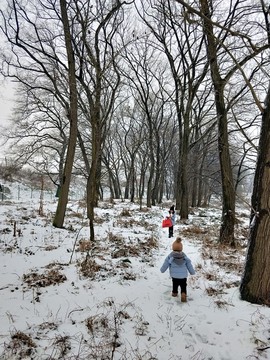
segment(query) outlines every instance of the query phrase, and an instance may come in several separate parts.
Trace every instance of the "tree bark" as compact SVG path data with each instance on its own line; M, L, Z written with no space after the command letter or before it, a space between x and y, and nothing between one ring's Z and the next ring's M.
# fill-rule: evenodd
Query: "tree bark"
M222 222L220 230L220 242L234 244L235 209L235 193L232 169L229 148L227 113L224 98L224 91L225 81L221 78L217 58L217 50L216 41L214 35L213 26L211 22L211 17L208 2L208 0L200 0L202 12L204 16L203 21L203 27L207 40L207 53L211 71L211 75L215 93L215 101L218 125L218 142L219 158L221 170L222 192L223 196L222 217Z
M75 61L74 54L72 46L71 36L66 5L66 0L60 0L61 14L62 18L68 63L69 87L70 108L68 110L69 114L68 115L70 122L69 140L68 145L66 158L63 176L61 183L61 187L59 195L58 204L55 215L53 223L54 226L59 228L63 227L64 220L68 199L69 190L71 178L74 159L77 136L77 93L76 78Z
M251 215L251 226L249 238L249 243L244 273L240 287L241 298L252 303L263 304L270 305L270 240L270 205L269 201L270 195L270 84L269 84L267 96L265 102L265 109L262 115L262 123L257 161L252 198L252 207L253 211Z

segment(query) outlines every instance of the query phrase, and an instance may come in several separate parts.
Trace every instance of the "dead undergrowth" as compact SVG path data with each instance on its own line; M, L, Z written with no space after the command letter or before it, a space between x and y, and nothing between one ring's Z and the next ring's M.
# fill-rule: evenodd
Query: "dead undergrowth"
M119 276L119 280L136 280L139 274L135 274L132 270L132 264L136 258L143 263L154 264L153 251L158 249L158 240L154 235L142 237L136 236L136 232L135 229L128 239L121 234L114 233L113 231L108 231L106 238L101 241L95 241L93 244L90 240L84 239L79 240L76 251L86 255L77 261L77 267L80 274L84 277L97 280L101 280L106 278L109 276ZM129 210L123 210L121 214L121 220L124 216L128 218L128 227L133 227L135 221L135 228L138 228L138 222L143 230L150 227L145 225L148 221L140 222L136 221L132 218Z
M59 269L55 268L50 269L46 270L41 274L36 271L32 271L28 274L24 274L22 278L23 282L30 288L43 288L48 286L55 285L62 283L67 280L66 275L62 274Z
M233 247L227 244L222 244L218 242L219 224L217 223L209 226L205 226L191 225L181 230L181 236L197 244L200 248L201 261L196 266L196 270L199 277L204 279L205 294L213 299L214 303L218 308L227 309L231 304L226 301L225 298L228 289L233 288L238 288L240 284L240 279L243 273L244 269L245 253L246 249L245 245L247 237L243 236L248 234L248 229L239 225L235 237L235 246Z
M87 330L87 336L78 331L78 335L72 337L61 331L61 321L46 321L24 332L16 331L11 333L10 340L5 346L5 350L0 360L21 359L39 359L37 352L37 345L40 339L50 339L46 349L49 360L68 359L95 359L99 360L114 359L116 352L121 360L131 359L136 360L148 359L157 360L148 349L144 356L135 349L127 348L124 330L127 323L137 337L148 336L149 324L139 309L132 303L116 304L114 299L108 298L98 306L95 312L90 314L88 309L80 309L82 313L80 324L76 317L69 316L70 326L84 325ZM106 213L96 218L95 223L102 226L108 222L112 221L112 227L108 228L105 238L92 242L85 237L81 237L75 245L77 258L75 262L80 279L84 278L99 281L114 277L119 281L136 281L140 276L147 277L147 267L144 273L135 273L133 264L141 263L156 267L155 258L159 245L159 241L153 230L157 227L147 220L151 218L151 213L145 209L141 211L142 216L140 220L134 216L135 212L125 208L116 218L112 219ZM196 243L201 255L201 260L196 266L197 276L204 281L204 292L216 307L223 310L233 305L225 297L227 290L233 287L237 288L239 283L238 279L243 270L243 260L245 249L243 244L247 230L239 225L237 229L237 236L239 240L235 248L220 244L212 239L217 239L219 230L217 223L210 226L206 225L201 226L196 223L182 227L180 236ZM45 267L43 273L39 269L35 269L23 275L23 291L35 290L35 301L39 301L40 294L40 288L59 285L67 280L62 264L50 263ZM44 247L44 251L54 251L60 246L48 245ZM79 353L72 354L74 343L79 346ZM191 276L190 286L199 286ZM104 204L103 209L112 208L114 204ZM5 235L10 232L4 229L1 234ZM75 218L81 220L79 213ZM12 245L19 243L15 239ZM206 215L202 211L201 218ZM124 230L120 234L119 227ZM74 215L74 210L69 212ZM69 225L74 228L73 224Z
M15 331L15 332L11 334L11 339L9 343L5 344L5 348L4 355L3 359L7 360L12 358L14 356L16 360L17 359L32 359L35 354L35 350L37 346L36 344L31 337L31 336L26 334L26 333L19 331Z
M132 270L132 265L134 257L140 261L151 265L153 262L153 251L158 249L158 239L154 236L146 237L142 239L138 237L130 238L128 242L126 240L122 235L108 232L107 237L104 241L100 242L92 243L88 240L80 240L76 251L79 251L86 254L85 258L78 260L77 264L78 270L83 276L92 279L100 279L118 275L122 280L135 280L140 275L136 275Z

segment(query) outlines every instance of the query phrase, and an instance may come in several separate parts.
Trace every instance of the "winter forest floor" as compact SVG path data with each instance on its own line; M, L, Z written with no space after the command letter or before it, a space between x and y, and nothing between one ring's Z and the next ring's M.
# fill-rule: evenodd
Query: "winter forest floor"
M0 257L1 269L0 292L0 360L22 359L45 360L67 359L126 360L219 360L270 359L270 307L255 305L239 300L239 285L244 266L248 232L248 209L238 209L237 216L238 223L236 231L237 247L232 248L216 244L220 221L220 208L216 206L208 209L192 209L189 220L184 223L177 219L174 234L182 237L185 252L192 261L196 274L188 277L188 303L181 303L179 298L171 298L171 280L168 272L161 274L159 269L171 248L172 239L168 239L168 229L161 229L161 222L169 206L138 209L138 205L125 201L101 202L96 210L95 230L97 239L93 245L89 241L89 231L85 214L85 204L81 201L70 202L66 214L65 229L57 229L52 226L53 215L56 208L56 198L44 199L43 214L39 215L40 205L38 196L23 196L22 200L13 198L0 202Z

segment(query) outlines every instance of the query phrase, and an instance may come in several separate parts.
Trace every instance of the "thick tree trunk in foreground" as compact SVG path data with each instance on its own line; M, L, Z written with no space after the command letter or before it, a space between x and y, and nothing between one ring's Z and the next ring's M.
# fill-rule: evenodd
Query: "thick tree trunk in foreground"
M241 298L252 303L263 304L270 306L270 200L270 112L270 84L265 104L265 110L262 116L262 123L256 171L255 174L252 198L252 207L253 211L251 217L251 228L249 238L249 243L245 268L240 288Z

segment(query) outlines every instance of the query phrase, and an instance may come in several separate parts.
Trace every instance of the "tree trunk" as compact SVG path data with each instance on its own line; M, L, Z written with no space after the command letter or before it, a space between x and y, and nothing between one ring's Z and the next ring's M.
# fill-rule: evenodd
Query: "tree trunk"
M97 204L97 188L100 182L99 169L101 158L101 136L98 124L100 124L100 118L99 120L100 115L99 102L96 106L96 110L94 112L92 122L93 120L92 127L92 159L90 171L87 182L87 216L89 220L90 236L90 240L93 241L95 240L94 225L94 209Z
M92 164L91 168L90 173L87 180L87 217L89 220L90 242L95 240L94 223L94 216L95 196L96 189L95 182L95 170L93 164Z
M140 208L142 208L143 198L145 191L145 186L146 168L146 161L143 161L142 158L140 162L141 164L140 176L139 183L139 198Z
M130 199L131 203L134 203L135 199L135 174L134 159L132 159L131 167L131 171L130 188Z
M199 139L199 126L196 124L195 134L194 139L195 145L192 152L190 154L191 159L188 161L191 163L191 167L192 171L191 170L192 176L191 187L190 191L191 195L191 206L194 207L197 205L198 197L198 192L199 172L200 164L203 164L202 157L202 153L200 144L198 143Z
M68 199L69 190L71 178L74 159L77 136L77 92L75 68L75 63L74 54L72 46L69 24L65 0L60 0L61 13L64 31L65 40L68 63L69 87L69 95L70 101L69 116L70 124L69 139L66 158L64 171L63 176L61 183L62 184L59 195L58 204L55 215L53 223L54 226L59 228L63 227L65 215Z
M252 198L251 228L249 238L249 243L244 273L240 287L241 298L252 303L263 304L270 305L270 240L270 205L269 201L270 195L270 83L265 103L265 110L262 116L262 123L257 161Z
M184 126L182 142L180 145L182 149L181 154L181 158L180 165L181 163L180 173L181 181L180 183L182 187L181 196L180 218L184 220L188 219L189 211L188 206L189 194L187 172L189 145L189 116L190 112L188 110L186 115L185 113L184 120Z
M212 23L206 19L211 19L208 3L208 0L200 0L202 12L204 15L203 21L204 25L204 31L207 38L207 53L211 71L212 80L215 92L215 101L218 124L218 138L219 158L221 171L223 202L222 213L222 222L220 230L220 242L234 244L235 209L235 191L229 149L227 115L224 98L224 89L225 83L220 75L217 59L217 54L216 41L214 35Z
M153 149L153 145L152 132L151 125L150 123L149 135L150 133L149 146L149 150L150 154L149 158L150 162L149 170L149 174L147 186L147 197L146 195L147 201L147 206L149 209L153 205L152 202L152 191L153 183L155 168L155 158Z

